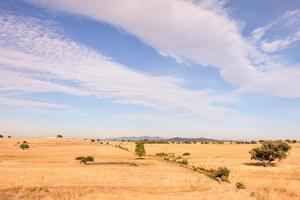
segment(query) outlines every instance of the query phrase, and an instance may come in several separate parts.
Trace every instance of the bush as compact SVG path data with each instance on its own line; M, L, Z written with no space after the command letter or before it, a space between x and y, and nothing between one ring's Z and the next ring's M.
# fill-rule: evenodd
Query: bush
M94 157L90 156L85 156L87 157L81 156L77 157L76 156L75 160L79 160L81 162L79 163L87 164L87 162L94 162Z
M8 138L11 138L11 136L8 136Z
M271 162L277 160L275 159L281 160L287 158L288 154L288 153L291 148L287 143L280 141L268 141L262 143L261 147L258 147L254 148L250 151L249 152L251 155L251 159L258 160L264 163L264 166L268 166Z
M3 138L5 136L1 135L0 134L0 138Z
M92 139L89 141L94 142L95 142L95 139Z
M181 155L183 156L188 156L192 155L188 152L186 152Z
M257 141L252 140L251 143L252 144L257 144Z
M209 170L209 173L210 171L212 177L215 178L221 178L222 181L224 181L228 182L228 178L230 173L230 170L228 168L224 167L219 167L219 168L215 170L213 169Z
M23 143L27 143L28 142L24 140Z
M22 143L19 147L24 150L27 149L31 148L30 147L29 144L25 143Z
M55 136L58 138L63 138L63 136L59 134L60 135Z
M136 145L135 150L135 154L140 157L144 156L145 155L145 151L144 144L143 142L137 142Z
M180 161L177 161L177 163L184 165L188 165L188 161L185 159L184 159Z
M237 189L245 189L246 187L243 183L239 182L238 183L237 181L235 185Z
M159 157L163 157L168 156L168 154L163 152L158 153L154 154Z

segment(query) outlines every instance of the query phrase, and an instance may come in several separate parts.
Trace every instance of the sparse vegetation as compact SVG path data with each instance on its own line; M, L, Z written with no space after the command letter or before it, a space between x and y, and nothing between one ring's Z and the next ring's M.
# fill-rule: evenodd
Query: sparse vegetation
M94 162L94 157L90 156L85 156L87 157L81 156L77 157L76 156L75 160L79 160L81 164L82 163L85 164L85 165L90 162Z
M237 189L244 189L247 187L241 182L236 182L235 186L236 186Z
M113 148L127 148L134 152L135 142L127 142L122 143L115 141L109 145L102 145L98 143L90 143L90 138L86 141L70 138L62 140L50 138L28 138L22 140L10 139L1 140L1 161L0 165L2 173L1 179L12 183L17 179L19 185L25 190L27 184L33 187L25 191L29 198L23 199L32 199L35 185L43 185L49 188L50 192L45 194L45 199L53 192L53 188L57 188L57 183L63 178L64 191L75 195L79 195L74 188L75 183L78 187L96 187L100 189L86 192L97 197L102 193L106 194L102 189L103 185L107 184L107 180L112 180L110 186L114 187L114 181L118 180L117 184L125 184L130 180L134 181L134 190L138 191L145 187L144 181L148 182L147 190L156 195L157 187L162 187L165 193L159 193L164 199L170 199L181 190L188 189L178 198L189 199L198 199L200 194L210 199L255 199L250 196L263 200L275 198L280 199L298 200L300 195L296 179L299 175L299 160L300 144L292 144L292 156L288 157L288 161L281 164L280 168L258 169L259 162L249 162L249 151L257 145L253 144L234 145L225 140L226 145L203 145L199 142L195 145L158 144L145 146L147 153L158 157L150 157L146 160L132 161L132 154ZM30 146L29 151L18 148L25 140ZM117 195L131 195L116 188L116 198L123 198ZM187 159L183 154L189 152L194 159ZM227 168L232 172L228 173L224 170L218 170L218 166ZM89 155L95 158L94 163L85 159ZM78 196L78 199L85 198L85 191ZM213 192L206 193L207 188L215 188ZM24 174L21 179L16 178L16 174ZM223 183L218 186L218 183L232 181L231 184ZM133 193L130 199L136 197L138 193ZM77 160L70 163L76 156L80 156ZM67 174L63 177L58 177L60 173ZM0 183L0 187L5 187L6 183ZM42 175L47 169L47 172L43 180ZM107 189L107 194L111 195L111 191ZM189 189L189 184L195 189ZM234 171L234 175L231 179L232 173ZM215 181L208 180L208 177ZM21 166L25 163L26 167ZM167 183L169 187L165 187Z
M279 141L267 141L262 143L261 147L256 147L252 149L249 153L251 154L251 159L258 160L262 162L263 162L264 166L269 166L271 162L272 162L278 159L279 160L285 159L288 155L288 153L291 148L287 143Z
M19 147L23 150L28 149L30 148L29 144L25 141L23 141L22 145L21 143Z
M220 167L216 169L207 169L203 167L193 167L193 170L198 172L201 173L205 174L209 177L216 180L220 180L225 182L229 182L229 180L230 170L226 167Z
M135 154L140 157L144 156L146 152L145 153L144 143L142 142L137 142L135 148Z
M185 159L177 161L178 164L187 165L188 165L188 160Z

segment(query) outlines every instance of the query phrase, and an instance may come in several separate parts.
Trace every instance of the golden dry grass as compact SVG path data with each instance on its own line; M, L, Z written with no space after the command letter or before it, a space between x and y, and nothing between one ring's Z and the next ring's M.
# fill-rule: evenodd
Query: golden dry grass
M259 163L250 160L249 150L258 145L248 144L198 144L146 144L145 146L147 153L153 155L158 152L174 153L177 155L181 155L185 152L191 153L191 156L187 157L190 165L198 166L202 166L206 168L216 168L220 166L226 166L231 170L230 179L232 183L239 181L245 184L249 192L255 192L257 198L264 200L277 200L281 199L288 200L296 200L300 199L300 144L291 144L292 148L290 155L287 159L277 163L276 167L267 167L257 166ZM126 146L130 149L133 149L135 145L128 143L122 145Z
M254 192L261 199L299 199L300 167L299 155L300 150L299 145L293 146L291 156L277 167L266 168L242 164L250 162L248 152L252 145L232 145L226 144L222 145L186 144L151 144L145 146L147 154L154 154L158 152L171 152L178 155L186 152L190 152L189 160L192 165L209 167L228 166L232 172L230 178L231 184L224 183L220 184L203 175L170 163L161 162L155 157L150 156L143 160L136 160L133 153L124 151L113 146L74 139L26 139L31 145L30 150L22 150L15 144L23 139L0 139L0 200L9 199L118 199L158 199L162 200L169 199L235 199L239 200L250 199L249 192L235 190L234 184L237 180L246 183L247 191ZM90 155L95 157L95 161L109 163L123 162L137 163L139 166L133 166L121 164L95 165L83 165L74 160L76 156L84 156ZM125 143L121 145L134 151L134 143Z

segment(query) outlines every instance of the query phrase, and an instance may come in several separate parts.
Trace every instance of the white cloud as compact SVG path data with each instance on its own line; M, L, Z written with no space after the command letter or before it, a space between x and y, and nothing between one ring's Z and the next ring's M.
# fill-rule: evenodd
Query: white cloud
M269 42L267 41L263 41L261 45L261 49L266 52L269 53L273 53L283 49L296 42L300 40L300 31L297 32L285 38L281 39L274 40Z
M50 103L46 102L35 101L29 100L24 100L8 98L4 98L0 97L0 105L20 106L34 107L51 108L55 108L59 109L64 108L64 106L57 104Z
M266 33L273 25L274 24L269 24L269 25L261 27L256 28L252 33L252 35L255 41L258 41L263 38Z
M181 86L183 82L181 80L170 77L157 77L139 73L117 63L98 52L81 45L69 39L64 37L59 29L53 22L41 21L29 17L1 14L0 19L0 90L4 92L24 92L28 93L41 92L57 92L80 96L93 96L99 99L103 99L110 100L117 103L123 103L136 104L164 110L178 111L210 117L222 116L227 113L235 113L232 110L225 107L216 106L216 104L228 102L228 97L206 91L192 90L188 90Z
M279 70L276 68L265 67L263 61L257 66L257 60L268 55L263 55L241 35L238 22L231 18L224 9L220 9L220 4L213 3L218 1L151 0L152 1L126 0L113 0L109 1L103 0L27 0L29 2L56 10L64 11L73 14L81 15L113 25L126 31L134 35L157 50L162 56L170 56L178 60L189 61L191 60L200 64L210 66L216 67L224 79L237 87L242 91L248 91L265 93L283 97L296 98L300 98L300 81L299 76L294 76L299 74L299 69L292 68L282 65ZM254 36L258 39L262 38L266 30L261 29L254 32ZM264 68L269 70L260 70Z

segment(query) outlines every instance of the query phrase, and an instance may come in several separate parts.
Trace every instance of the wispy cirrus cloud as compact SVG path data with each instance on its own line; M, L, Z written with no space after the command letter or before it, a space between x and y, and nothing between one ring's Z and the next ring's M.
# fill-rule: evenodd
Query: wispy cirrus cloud
M254 37L255 42L258 42L258 48L267 53L275 53L290 46L290 45L295 43L300 40L300 9L295 9L297 10L291 10L287 11L282 15L275 19L265 26L259 27L255 29L252 33L253 39ZM283 36L276 36L275 39L269 39L265 38L269 35L268 33L272 31L275 28L282 31L279 32L289 32Z
M64 106L57 104L45 102L36 101L28 100L22 100L18 99L6 98L0 97L0 105L20 106L33 107L50 108L60 109L64 108Z
M56 0L26 0L28 2L55 10L88 17L103 22L108 23L116 27L120 28L137 37L147 44L156 49L161 55L173 57L178 60L189 61L193 61L202 65L212 66L218 69L223 79L238 87L240 91L247 91L261 93L290 98L300 98L300 70L297 65L293 66L286 65L283 62L279 68L269 67L268 65L278 62L268 54L268 51L263 52L259 50L259 46L253 45L244 38L240 32L239 23L231 17L223 7L224 4L216 4L220 1L208 1L156 0L150 1L128 0L114 0L110 1L100 0L66 0L62 1ZM260 40L271 26L254 31L255 40ZM270 49L282 48L288 43L278 42L282 44L278 45L272 44ZM262 57L264 60L258 62Z
M99 52L79 44L64 36L58 26L50 21L41 21L31 17L11 15L2 13L0 17L0 90L4 92L21 92L32 93L43 92L62 93L79 96L92 96L99 99L105 99L115 103L134 104L150 107L162 110L179 111L204 116L221 116L227 113L236 113L227 107L217 106L218 103L228 102L228 98L219 94L214 94L210 92L198 90L189 90L184 88L182 80L171 77L156 77L134 71L122 65L103 55Z

